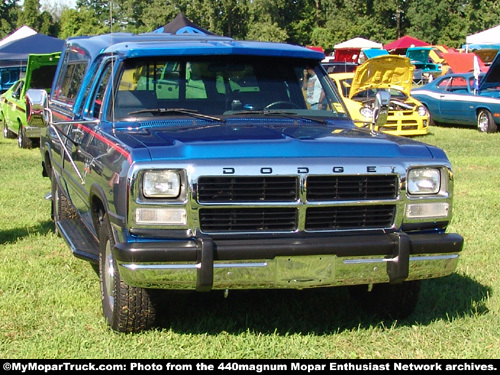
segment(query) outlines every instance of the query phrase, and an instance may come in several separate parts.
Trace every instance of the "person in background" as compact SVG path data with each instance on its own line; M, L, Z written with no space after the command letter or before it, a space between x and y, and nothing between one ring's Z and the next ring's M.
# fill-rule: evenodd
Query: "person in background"
M315 110L319 110L323 109L323 103L325 95L320 82L315 72L312 68L308 66L304 71L303 88L306 93L306 99L311 109Z

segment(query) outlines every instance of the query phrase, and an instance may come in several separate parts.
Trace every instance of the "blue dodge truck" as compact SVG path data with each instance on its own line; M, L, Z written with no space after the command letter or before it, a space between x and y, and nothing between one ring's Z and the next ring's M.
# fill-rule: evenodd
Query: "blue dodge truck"
M66 240L74 255L98 264L104 316L112 328L121 332L135 332L152 327L160 313L153 297L160 290L211 290L303 288L347 286L363 301L378 312L401 318L411 313L417 302L421 280L449 275L455 271L463 243L461 235L445 232L452 217L453 171L443 150L406 138L393 137L375 131L386 115L387 98L382 93L373 109L375 125L370 129L356 129L320 62L324 54L305 48L284 44L244 41L212 35L121 34L68 38L60 59L50 96L43 90L31 90L28 94L31 121L46 124L40 140L44 174L52 180L52 214L57 232Z

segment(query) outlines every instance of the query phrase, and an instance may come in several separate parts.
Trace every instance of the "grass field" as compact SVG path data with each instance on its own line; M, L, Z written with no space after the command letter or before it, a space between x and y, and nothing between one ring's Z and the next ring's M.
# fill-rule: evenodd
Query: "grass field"
M473 129L433 127L430 134L418 139L444 148L454 166L455 184L454 218L448 230L465 236L465 245L456 273L444 278L425 281L415 313L403 321L382 320L362 311L351 301L345 288L285 292L263 291L230 292L226 300L220 292L200 295L172 293L165 302L165 317L158 329L136 334L118 334L109 329L102 316L98 278L90 264L73 257L63 240L53 233L50 217L50 203L43 198L50 189L50 180L41 176L39 149L23 150L17 148L16 140L0 140L0 358L20 359L25 358L199 358L209 359L230 358L295 358L347 359L362 358L500 358L500 196L499 192L500 170L500 134L482 134Z

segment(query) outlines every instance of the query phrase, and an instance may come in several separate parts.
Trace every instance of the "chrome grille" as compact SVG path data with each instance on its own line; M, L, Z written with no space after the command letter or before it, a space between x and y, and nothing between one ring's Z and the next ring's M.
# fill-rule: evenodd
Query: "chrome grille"
M300 177L292 176L203 176L198 178L194 195L198 203L199 226L203 232L212 233L257 232L291 232L299 230L315 231L336 230L345 230L391 228L395 222L396 208L394 201L399 197L399 180L397 175L390 175L363 175L335 176L323 175L306 176L301 184Z

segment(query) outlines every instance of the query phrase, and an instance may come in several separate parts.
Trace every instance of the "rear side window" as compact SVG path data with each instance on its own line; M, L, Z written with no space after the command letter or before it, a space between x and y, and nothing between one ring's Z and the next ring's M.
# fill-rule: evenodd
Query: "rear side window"
M65 59L65 63L61 65L64 67L59 73L54 91L52 94L52 99L72 105L74 104L79 90L81 86L88 63L88 57L83 54L78 48L66 54Z

